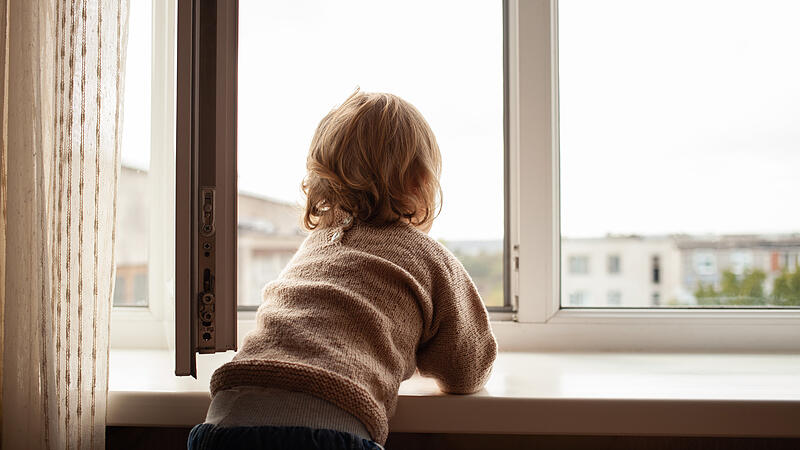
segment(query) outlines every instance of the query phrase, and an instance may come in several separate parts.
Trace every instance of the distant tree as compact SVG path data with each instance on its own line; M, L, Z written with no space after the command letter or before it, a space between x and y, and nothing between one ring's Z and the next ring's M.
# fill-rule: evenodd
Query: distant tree
M773 304L780 306L800 306L800 266L797 266L793 272L785 270L773 281L772 300Z
M489 252L481 251L476 254L471 254L455 251L454 254L461 262L470 275L484 301L487 306L503 306L503 285L504 281L503 274L503 252ZM441 242L446 246L447 242Z
M721 288L720 295L727 297L734 297L738 295L740 290L740 283L737 276L731 270L727 270L722 273Z
M701 282L697 282L697 287L694 292L695 298L700 302L701 300L705 301L706 299L715 298L719 297L721 294L717 292L714 288L712 284L707 285Z
M487 295L483 295L484 301L487 306L504 306L504 290L502 284L496 284L494 288Z
M766 275L764 271L758 269L745 271L741 280L736 285L737 290L730 293L735 296L757 298L764 298L765 296L763 288L764 282L766 279Z
M730 270L726 270L723 272L719 291L711 284L706 285L700 282L694 293L699 305L739 305L743 306L762 305L767 303L763 289L763 285L767 275L761 270L755 269L745 271L740 278Z

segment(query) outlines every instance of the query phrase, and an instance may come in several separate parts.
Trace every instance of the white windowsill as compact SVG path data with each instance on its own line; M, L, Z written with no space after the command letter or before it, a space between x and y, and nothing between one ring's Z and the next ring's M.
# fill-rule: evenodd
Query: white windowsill
M800 356L785 354L530 353L500 353L491 380L481 393L468 396L443 395L432 380L416 377L402 384L396 413L389 428L397 432L444 433L641 435L680 436L741 436L800 437ZM107 421L109 426L192 426L203 421L209 403L208 382L213 369L232 358L234 353L198 355L198 379L174 376L174 354L168 351L112 350L111 355Z

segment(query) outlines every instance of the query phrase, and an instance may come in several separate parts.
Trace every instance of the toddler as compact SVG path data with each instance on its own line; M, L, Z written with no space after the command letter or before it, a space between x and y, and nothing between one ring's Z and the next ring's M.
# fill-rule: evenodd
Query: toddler
M417 367L422 375L434 378L445 393L468 394L481 390L490 373L497 349L484 304L466 270L448 250L426 234L439 210L441 158L435 138L423 116L411 105L393 94L357 92L322 119L311 142L303 188L307 198L303 222L311 232L277 280L266 285L257 315L257 329L247 335L236 357L213 373L210 387L213 398L205 423L197 425L190 434L189 448L273 448L378 449L387 440L389 419L395 411L400 383L413 375Z

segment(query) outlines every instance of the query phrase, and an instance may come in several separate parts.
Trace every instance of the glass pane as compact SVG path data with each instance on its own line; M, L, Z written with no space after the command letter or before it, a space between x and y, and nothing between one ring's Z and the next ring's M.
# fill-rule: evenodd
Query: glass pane
M113 306L134 306L130 303L129 305L130 299L127 294L127 278L120 276L120 272L117 272L115 280L114 292L113 297Z
M429 234L445 243L463 261L488 305L503 305L503 125L502 2L470 1L435 1L376 2L367 0L339 2L316 0L281 2L241 0L239 31L239 184L240 190L239 305L259 305L261 287L275 277L304 237L299 227L301 198L300 183L305 173L305 159L312 135L321 118L360 86L363 91L385 91L399 95L416 106L428 120L438 140L443 155L443 209Z
M149 209L149 186L152 181L148 174L150 162L151 136L151 74L152 42L151 1L135 1L130 4L129 30L125 79L124 115L121 148L121 167L119 181L115 251L116 275L117 279L114 296L114 306L148 306L147 287L142 288L136 274L144 274L146 280L148 263Z
M144 271L136 274L133 279L133 296L138 306L147 304L148 286L148 280L147 273L148 272Z
M559 67L562 269L562 306L683 307L800 307L800 208L794 207L800 187L800 82L800 26L800 2L771 0L760 2L693 0L662 2L633 0L560 0L559 5Z

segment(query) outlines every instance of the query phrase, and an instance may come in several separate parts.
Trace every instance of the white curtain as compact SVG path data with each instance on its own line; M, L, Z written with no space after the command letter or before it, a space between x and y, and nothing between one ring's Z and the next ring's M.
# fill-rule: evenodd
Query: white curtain
M2 439L3 449L46 448L104 448L105 420L108 377L109 328L114 272L114 233L121 125L121 107L127 28L127 0L0 0L0 57L2 105L2 180L0 194L4 214L0 223L0 277L0 307L2 311Z

